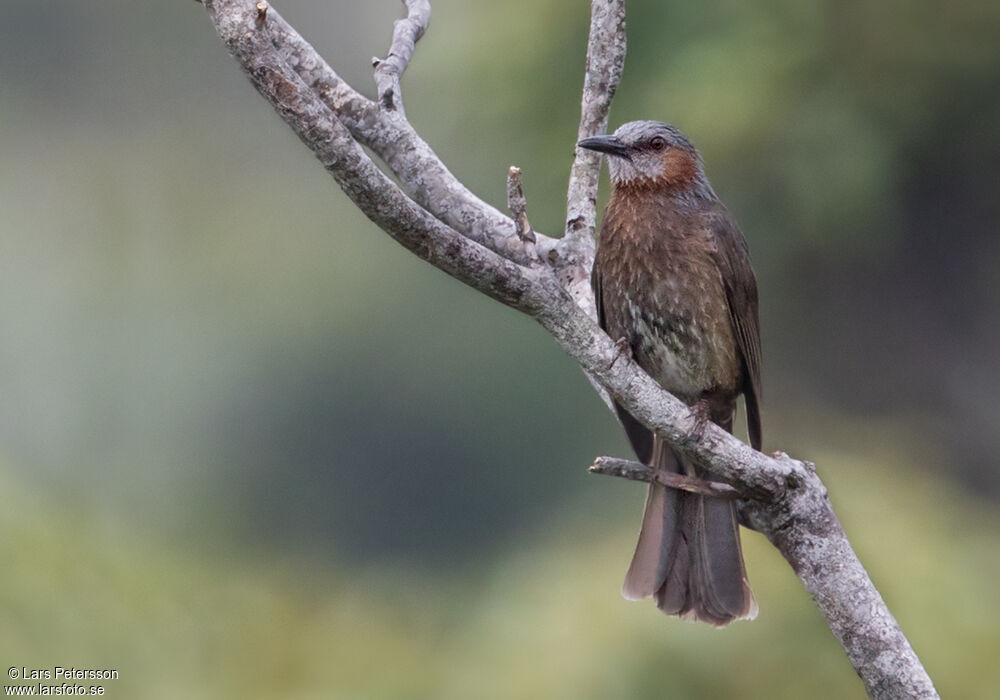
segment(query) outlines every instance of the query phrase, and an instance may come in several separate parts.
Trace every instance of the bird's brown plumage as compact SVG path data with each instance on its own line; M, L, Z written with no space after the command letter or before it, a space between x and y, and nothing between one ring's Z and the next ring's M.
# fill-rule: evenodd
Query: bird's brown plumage
M706 412L713 422L731 431L738 395L745 395L750 443L760 449L760 346L756 283L750 265L747 244L736 222L712 191L693 146L672 127L656 122L633 122L622 127L613 137L584 140L580 145L608 152L615 189L604 216L592 277L601 325L613 339L624 339L637 363L673 395ZM721 625L757 612L746 578L733 503L651 485L649 491L639 542L622 591L629 599L655 595L659 607L668 613ZM670 449L620 406L616 408L639 459L658 468L708 476Z

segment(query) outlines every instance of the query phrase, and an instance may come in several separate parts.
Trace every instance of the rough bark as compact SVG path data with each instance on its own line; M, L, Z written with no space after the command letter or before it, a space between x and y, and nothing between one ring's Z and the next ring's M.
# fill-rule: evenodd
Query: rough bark
M267 3L248 0L203 0L217 32L258 91L311 150L355 204L382 230L420 257L490 297L532 316L580 365L601 392L608 392L636 418L727 483L693 481L666 485L740 498L745 518L781 551L805 586L873 698L937 698L930 679L852 549L812 465L780 453L768 457L711 424L698 440L691 437L695 419L684 404L661 388L630 359L621 356L613 341L596 325L588 275L593 261L595 209L599 161L594 154L578 152L571 171L566 230L557 240L530 229L517 173L512 175L511 205L519 224L475 196L456 179L405 119L399 81L430 18L427 0L406 0L408 16L397 23L387 58L376 63L377 101L372 101L351 88ZM625 58L624 0L593 0L578 139L603 131ZM604 457L595 470L647 481L654 476L644 465ZM370 158L361 145L369 147L399 179L405 193Z
M564 235L559 245L560 258L555 261L555 269L561 273L562 282L576 301L592 318L596 319L596 307L590 285L590 276L595 250L596 206L600 168L599 153L577 147L570 173L567 201L567 212ZM626 50L625 2L617 0L595 0L591 6L591 19L581 104L581 115L577 137L577 141L606 131L609 110L623 70Z
M517 262L526 263L533 259L515 242L513 221L470 191L455 177L399 111L379 109L377 104L362 95L344 81L323 59L272 7L267 14L268 35L284 62L298 74L302 81L316 91L320 98L359 143L371 149L397 176L409 195L422 207L446 224L471 239ZM554 248L556 240L538 234L539 254L545 254ZM395 93L401 101L401 90Z
M391 111L403 109L400 91L400 79L411 59L417 42L425 32L430 20L431 8L428 0L404 0L408 13L405 19L396 20L390 49L385 59L373 58L378 96L378 102L383 109Z

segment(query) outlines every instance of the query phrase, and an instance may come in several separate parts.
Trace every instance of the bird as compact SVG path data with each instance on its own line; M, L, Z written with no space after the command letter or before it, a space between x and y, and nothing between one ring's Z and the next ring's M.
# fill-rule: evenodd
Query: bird
M612 134L581 139L576 145L605 155L613 190L602 219L592 273L599 325L658 385L689 405L696 418L694 433L699 436L710 421L732 433L738 396L744 397L750 446L761 450L761 352L757 287L746 240L737 222L710 185L697 149L676 127L660 121L634 121L622 125ZM746 575L734 501L649 484L639 538L621 593L630 601L651 597L664 613L721 627L739 619L753 619L759 611ZM711 480L713 476L667 444L616 402L615 410L638 459L652 468Z

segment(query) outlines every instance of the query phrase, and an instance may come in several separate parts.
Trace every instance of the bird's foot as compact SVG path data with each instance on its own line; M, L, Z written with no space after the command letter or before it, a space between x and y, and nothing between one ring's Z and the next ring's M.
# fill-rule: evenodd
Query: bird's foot
M707 399L701 399L689 408L694 416L694 423L692 428L688 434L693 442L697 442L701 440L711 419L711 407Z
M627 340L625 337L619 337L615 342L615 353L609 365L608 369L613 368L616 363L621 357L625 356L632 357L631 349Z

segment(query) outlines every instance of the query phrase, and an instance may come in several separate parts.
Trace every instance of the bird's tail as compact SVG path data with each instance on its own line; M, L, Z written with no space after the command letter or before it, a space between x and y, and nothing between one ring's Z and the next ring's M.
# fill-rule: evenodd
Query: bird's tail
M700 620L716 626L724 626L737 619L753 619L757 613L757 605L750 590L743 561L734 502L650 484L637 546L622 589L624 597L632 600L655 596L659 608L664 612L691 621ZM687 464L663 442L655 437L650 465L663 471L684 472L705 478L705 473Z

